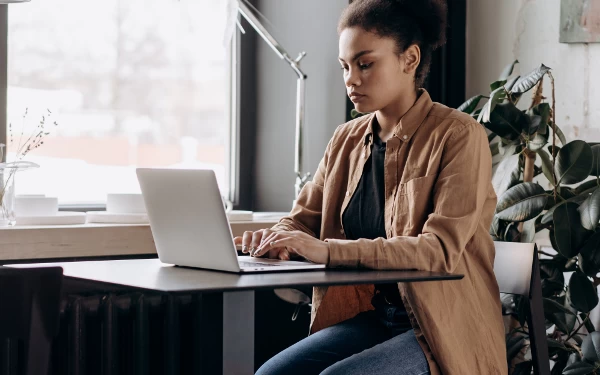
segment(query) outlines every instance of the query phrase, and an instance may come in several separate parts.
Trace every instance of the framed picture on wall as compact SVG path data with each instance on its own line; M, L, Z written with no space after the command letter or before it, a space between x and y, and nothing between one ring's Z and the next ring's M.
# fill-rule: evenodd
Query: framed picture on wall
M559 41L562 43L596 43L600 42L600 0L561 0L560 25L560 37Z

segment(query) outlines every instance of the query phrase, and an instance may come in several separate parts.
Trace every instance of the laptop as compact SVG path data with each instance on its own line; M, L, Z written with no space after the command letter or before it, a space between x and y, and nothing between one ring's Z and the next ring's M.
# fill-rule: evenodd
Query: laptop
M215 173L210 170L161 169L137 168L136 172L147 211L158 256L161 262L181 266L240 273L255 272L273 272L324 269L325 265L312 263L307 261L289 261L274 259L257 258L248 256L238 256L231 230L216 179Z

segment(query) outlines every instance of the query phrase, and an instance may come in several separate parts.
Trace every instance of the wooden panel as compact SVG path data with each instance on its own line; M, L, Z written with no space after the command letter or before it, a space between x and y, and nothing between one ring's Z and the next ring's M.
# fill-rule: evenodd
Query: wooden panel
M61 226L28 226L9 228L0 228L0 261L32 259L55 259L68 258L155 255L156 251L149 225L120 225L98 224L87 224L85 225ZM260 222L256 221L231 223L232 231L234 236L241 235L247 230L252 231L271 227L276 222L266 221Z

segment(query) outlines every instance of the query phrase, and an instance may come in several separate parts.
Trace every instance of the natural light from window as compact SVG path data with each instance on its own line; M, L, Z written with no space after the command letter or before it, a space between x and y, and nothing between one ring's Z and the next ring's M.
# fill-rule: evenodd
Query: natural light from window
M15 161L17 150L45 117L44 144L23 158L40 164L40 169L19 173L16 180L16 194L42 194L58 198L61 204L100 204L105 202L107 193L139 193L135 167L208 168L215 170L222 192L228 192L229 86L228 50L224 47L225 9L221 0L41 0L9 7L8 72L8 123L9 161Z

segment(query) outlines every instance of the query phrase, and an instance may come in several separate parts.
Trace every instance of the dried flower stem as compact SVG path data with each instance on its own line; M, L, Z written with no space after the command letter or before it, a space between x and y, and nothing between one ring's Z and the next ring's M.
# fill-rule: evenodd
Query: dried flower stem
M555 170L556 152L556 120L555 97L555 81L553 75L549 70L548 74L551 80L552 102L552 111L551 115L552 121L552 128L553 132L552 139L552 171L554 186L553 190L554 194L554 201L557 202L557 179Z

